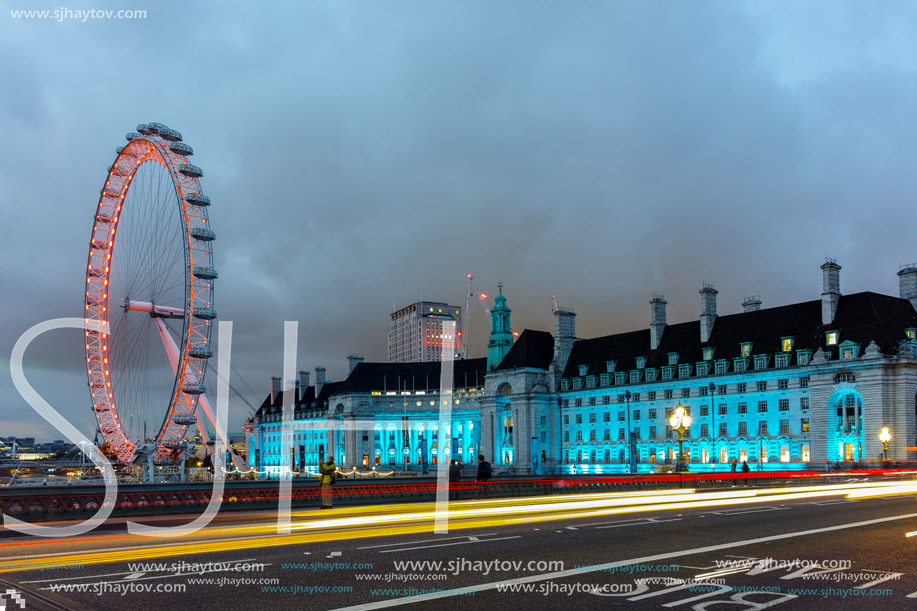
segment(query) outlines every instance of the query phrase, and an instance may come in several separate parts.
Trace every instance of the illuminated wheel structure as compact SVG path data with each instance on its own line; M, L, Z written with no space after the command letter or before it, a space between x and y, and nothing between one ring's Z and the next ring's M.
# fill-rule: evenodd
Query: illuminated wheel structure
M178 132L158 123L137 125L137 133L127 133L128 144L117 149L117 157L108 172L93 222L86 277L85 316L88 324L86 334L86 358L92 407L108 447L122 462L131 462L143 444L155 441L154 460L164 463L180 445L188 427L196 421L196 408L203 393L208 360L213 354L210 344L211 327L216 316L213 306L213 283L218 274L214 268L212 247L216 236L210 228L208 214L210 202L200 186L201 169L187 161L194 152Z

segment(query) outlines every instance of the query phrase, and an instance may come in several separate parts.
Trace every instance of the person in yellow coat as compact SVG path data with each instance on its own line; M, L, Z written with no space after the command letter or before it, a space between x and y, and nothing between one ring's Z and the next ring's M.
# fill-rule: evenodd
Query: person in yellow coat
M320 465L320 479L322 499L322 509L331 509L333 501L332 487L335 483L337 471L337 467L334 463L332 456L328 455L325 462Z

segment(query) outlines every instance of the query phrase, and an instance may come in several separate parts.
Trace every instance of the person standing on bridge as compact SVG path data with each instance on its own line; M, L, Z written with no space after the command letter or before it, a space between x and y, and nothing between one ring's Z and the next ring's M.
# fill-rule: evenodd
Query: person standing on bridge
M457 483L461 480L462 472L460 467L455 459L452 459L449 468L449 500L458 500L458 494Z
M336 476L337 468L331 455L327 455L325 463L320 464L320 480L322 499L322 509L332 509L333 497L332 487L336 480Z
M487 498L487 488L488 482L491 478L492 474L492 467L490 463L486 461L484 455L480 453L479 458L479 462L477 476L476 480L480 483L480 487L477 498Z

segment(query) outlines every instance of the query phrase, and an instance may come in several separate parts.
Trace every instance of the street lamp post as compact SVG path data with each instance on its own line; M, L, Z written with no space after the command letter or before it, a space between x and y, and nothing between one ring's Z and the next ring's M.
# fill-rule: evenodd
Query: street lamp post
M631 423L631 415L629 406L629 402L631 397L631 393L628 389L625 393L627 417L628 440L627 438L630 470L630 473L636 473L637 469L637 463L635 450L636 444L634 438L634 434Z
M887 461L888 459L888 444L891 439L891 436L888 427L883 427L879 435L879 439L883 442L883 446L884 460Z
M717 440L716 417L716 410L715 395L716 387L715 383L711 382L708 387L711 395L711 412L713 432L712 431L713 447L713 456L711 462L715 464L718 460L717 453Z
M688 469L683 452L684 432L689 429L691 422L691 418L687 413L686 409L679 403L675 409L673 414L669 421L672 429L678 432L679 453L675 469L676 472L686 472Z

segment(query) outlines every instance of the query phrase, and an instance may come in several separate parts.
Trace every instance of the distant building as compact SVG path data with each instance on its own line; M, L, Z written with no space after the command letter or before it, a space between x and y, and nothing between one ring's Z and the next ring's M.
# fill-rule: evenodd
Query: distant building
M462 328L461 316L463 308L438 302L419 301L392 313L388 342L388 362L393 363L428 362L441 360L443 324L446 321L456 321L456 358L461 354Z

